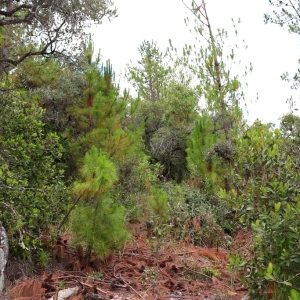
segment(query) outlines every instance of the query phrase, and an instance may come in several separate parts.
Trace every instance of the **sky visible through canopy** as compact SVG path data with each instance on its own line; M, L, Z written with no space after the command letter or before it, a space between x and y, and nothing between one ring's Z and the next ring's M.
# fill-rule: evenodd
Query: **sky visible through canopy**
M278 26L271 24L264 24L263 15L272 11L268 0L206 0L207 8L213 28L224 28L229 31L232 29L232 18L237 22L238 18L242 21L238 26L238 39L228 40L228 47L232 47L239 41L244 40L249 49L244 50L242 43L236 53L237 59L242 61L241 74L244 70L242 66L252 63L254 69L251 75L245 79L248 84L246 95L248 115L247 119L250 124L257 118L263 121L278 124L278 120L284 113L288 112L288 105L286 101L293 93L294 99L298 100L298 92L291 91L289 84L280 80L280 75L288 71L293 75L298 66L300 40L298 36L290 34ZM157 41L157 46L163 51L168 47L170 39L179 52L184 45L193 43L193 39L183 19L191 15L180 0L115 0L115 4L118 9L118 17L110 22L106 21L93 30L93 38L96 50L100 49L103 60L110 59L116 72L116 78L122 88L129 87L124 78L124 71L127 64L134 63L140 58L137 49L143 40ZM189 0L185 0L185 4L190 4Z

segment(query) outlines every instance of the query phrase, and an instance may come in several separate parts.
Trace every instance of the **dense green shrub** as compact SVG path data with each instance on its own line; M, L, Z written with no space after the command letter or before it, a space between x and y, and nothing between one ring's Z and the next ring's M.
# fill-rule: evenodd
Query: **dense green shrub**
M235 212L242 226L254 232L254 242L251 259L245 267L250 270L250 274L246 273L248 279L250 299L271 299L267 292L271 292L273 299L282 300L287 299L291 292L291 289L299 287L300 249L299 241L300 223L300 182L298 166L294 152L286 152L287 143L281 131L273 128L269 125L264 125L257 121L245 134L236 141L237 152L235 158L235 165L231 175L235 180L234 188L228 192L221 190L220 195Z
M170 208L170 220L172 224L174 236L179 240L185 240L197 245L211 247L224 246L226 242L226 237L223 226L226 221L227 210L223 203L218 201L212 201L211 197L203 192L201 189L187 186L169 186L168 188L170 200L169 202Z
M69 195L68 189L64 183L64 172L61 158L64 150L60 143L59 138L55 133L47 132L42 121L44 111L32 102L34 101L28 98L25 92L11 92L1 92L0 111L0 217L8 233L10 244L10 251L12 255L32 256L41 245L40 236L52 226L58 224L68 207Z
M279 201L270 213L261 214L259 220L252 224L252 228L255 234L255 242L253 252L253 260L250 261L247 267L251 270L249 275L250 293L251 299L270 299L266 292L268 287L272 287L272 299L281 300L287 299L291 292L291 288L298 288L300 284L299 269L300 271L300 246L299 242L300 238L300 198L296 205L288 205L284 208Z

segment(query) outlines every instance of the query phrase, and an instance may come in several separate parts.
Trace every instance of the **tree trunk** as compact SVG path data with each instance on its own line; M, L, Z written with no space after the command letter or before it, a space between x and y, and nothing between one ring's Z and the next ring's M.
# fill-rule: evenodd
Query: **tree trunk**
M6 27L4 26L3 25L3 30L2 34L3 34L2 38L4 38L1 44L0 59L0 76L3 74L8 72L9 70L9 63L7 62L9 55L9 47L10 43L9 38L9 33ZM9 12L12 10L12 0L8 0L6 6L6 11ZM0 290L1 292L1 287Z
M8 241L7 237L6 232L0 221L0 292L1 294L4 288L4 272L7 261L8 253Z

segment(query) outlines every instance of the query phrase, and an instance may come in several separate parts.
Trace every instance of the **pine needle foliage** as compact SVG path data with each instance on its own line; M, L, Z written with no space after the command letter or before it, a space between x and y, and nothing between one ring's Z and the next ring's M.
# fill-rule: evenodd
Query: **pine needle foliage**
M211 160L205 160L206 153L215 145L217 140L217 136L211 130L213 126L211 117L205 114L204 114L196 121L195 126L188 141L188 150L187 148L188 157L187 158L189 167L193 175L200 175L203 179L208 173L212 174L215 167L215 162Z
M92 146L91 150L85 155L84 159L84 163L80 171L81 175L85 181L83 182L76 182L74 186L74 190L75 194L84 196L85 197L92 197L99 196L104 193L116 182L118 178L115 165L108 159L106 153L98 149L94 146Z
M113 251L122 247L129 236L128 232L124 228L124 222L125 208L113 202L109 195L109 190L118 179L115 165L110 160L105 152L97 149L94 145L91 149L85 156L80 172L84 181L74 183L74 193L78 196L83 198L84 202L80 205L76 207L72 213L70 219L70 228L74 235L75 244L85 247L86 251L86 262L93 252L101 258L105 258Z
M168 194L163 190L158 188L152 187L151 186L150 194L148 198L148 202L152 210L159 219L161 221L165 221L168 217Z
M74 234L75 232L75 244L79 244L85 247L89 255L93 250L95 254L101 258L104 258L110 255L112 251L120 249L129 237L129 233L124 228L124 222L125 208L116 204L110 198L106 197L105 198L97 199L94 208L86 204L74 210L71 217L71 229Z

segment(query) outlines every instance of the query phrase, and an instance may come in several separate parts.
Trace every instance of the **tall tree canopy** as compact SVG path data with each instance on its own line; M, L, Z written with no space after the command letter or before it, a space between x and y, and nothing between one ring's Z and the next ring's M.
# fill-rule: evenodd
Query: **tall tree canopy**
M0 0L0 42L1 46L0 57L0 75L11 70L29 56L46 55L67 55L76 45L81 42L86 34L83 29L94 23L99 23L105 17L110 18L116 16L116 11L111 0L76 0L72 1L64 0L21 0L17 1L11 0Z
M139 123L144 123L144 132L143 136L146 152L150 155L152 163L159 163L162 167L162 174L165 179L173 179L179 182L183 179L187 170L186 163L186 139L190 132L196 117L197 101L191 88L183 84L178 78L177 70L171 67L166 54L163 54L155 42L143 41L140 47L138 48L141 58L136 66L128 66L128 79L135 88L141 102L136 118Z
M273 14L274 15L266 14L265 15L265 22L269 22L277 24L286 29L290 32L293 33L300 33L300 4L298 0L284 0L286 1L278 0L269 0L269 3L274 7Z
M265 14L264 21L265 19L265 23L272 23L278 25L289 32L293 34L300 34L300 0L269 0L269 3L274 7L272 14ZM282 75L282 79L291 82L291 89L298 89L300 84L300 69L298 65L297 70L292 78L288 72L287 72ZM291 97L289 100L291 110L294 109L296 103Z
M143 41L138 50L138 51L142 58L138 62L138 66L128 66L128 78L129 80L137 91L142 100L147 101L155 102L160 99L168 81L170 78L171 71L170 67L166 64L164 60L165 56L160 50L155 42Z

